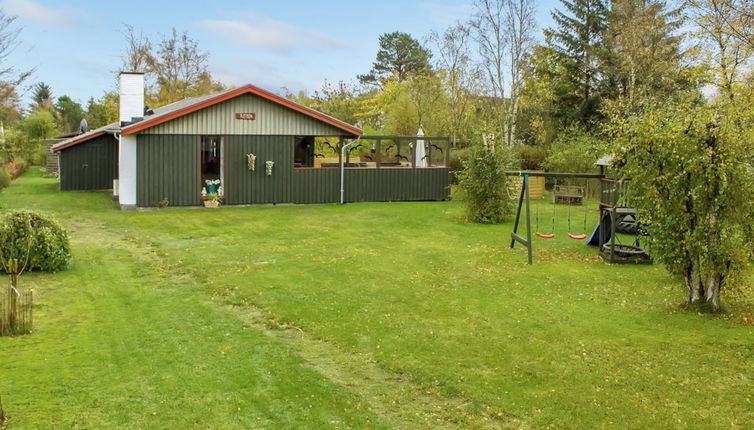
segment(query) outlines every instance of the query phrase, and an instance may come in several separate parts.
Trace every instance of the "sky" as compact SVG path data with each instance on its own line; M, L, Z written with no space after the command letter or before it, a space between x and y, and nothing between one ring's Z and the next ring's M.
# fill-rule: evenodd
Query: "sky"
M367 1L287 1L283 0L211 1L123 1L89 0L59 1L37 0L0 0L0 6L8 15L17 16L16 27L21 29L19 45L6 61L18 70L36 69L28 84L43 81L52 87L54 97L68 95L83 104L91 97L100 98L105 92L116 90L116 76L121 67L121 54L125 48L124 29L128 24L155 41L175 27L179 32L186 31L209 53L209 68L214 77L226 85L236 86L250 83L278 93L285 88L295 93L302 90L310 92L319 88L324 81L354 81L356 76L369 72L377 51L379 34L397 31L407 32L421 41L433 30L441 31L457 21L466 21L472 12L471 2L446 0L406 1L395 0ZM538 0L537 19L540 29L552 25L550 10L558 4L558 0ZM28 102L29 92L25 91L24 100Z

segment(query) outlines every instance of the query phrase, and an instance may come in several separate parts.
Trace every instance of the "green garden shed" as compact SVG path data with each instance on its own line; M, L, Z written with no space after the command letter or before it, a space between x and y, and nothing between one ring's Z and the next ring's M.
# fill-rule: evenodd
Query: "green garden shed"
M96 190L111 189L123 208L140 208L162 206L198 206L206 199L218 194L227 205L294 203L330 203L339 201L342 187L344 201L378 201L443 200L449 197L448 140L442 137L378 136L367 137L356 127L252 85L248 85L216 94L184 100L152 111L143 107L143 74L125 73L121 75L121 121L59 142L53 148L60 156L60 190Z

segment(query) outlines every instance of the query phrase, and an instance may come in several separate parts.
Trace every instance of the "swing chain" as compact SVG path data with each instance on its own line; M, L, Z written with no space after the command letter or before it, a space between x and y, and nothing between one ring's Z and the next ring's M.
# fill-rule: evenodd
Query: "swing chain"
M583 226L582 230L586 235L587 229L587 225L588 207L587 200L589 196L589 179L585 179L586 184L585 189L585 191L582 204L584 205L584 213Z
M556 207L555 198L554 194L555 190L557 187L557 178L554 179L553 190L553 194L552 199L553 203L552 218L551 234L555 234L555 227Z

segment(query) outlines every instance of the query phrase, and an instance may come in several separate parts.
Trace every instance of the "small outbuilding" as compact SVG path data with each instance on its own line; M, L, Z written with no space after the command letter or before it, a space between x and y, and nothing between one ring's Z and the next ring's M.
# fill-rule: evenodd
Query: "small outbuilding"
M364 136L359 128L252 85L248 85L216 94L184 100L152 111L144 107L143 74L123 72L120 76L120 121L56 143L52 148L60 157L60 190L112 190L123 208L169 206L199 206L208 195L218 194L226 205L274 203L320 203L339 202L342 191L344 201L446 200L449 196L449 141L444 137Z

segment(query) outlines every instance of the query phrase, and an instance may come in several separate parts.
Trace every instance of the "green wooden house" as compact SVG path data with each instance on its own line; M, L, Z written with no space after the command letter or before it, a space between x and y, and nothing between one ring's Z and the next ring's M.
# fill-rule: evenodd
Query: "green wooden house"
M443 200L449 197L448 139L432 137L381 136L365 137L360 129L324 114L254 86L248 85L217 94L184 100L152 111L143 108L143 74L121 73L121 121L59 142L53 148L60 156L60 190L98 190L111 189L123 208L169 206L199 206L204 199L220 194L224 205L339 202L342 188L345 201L378 201Z

